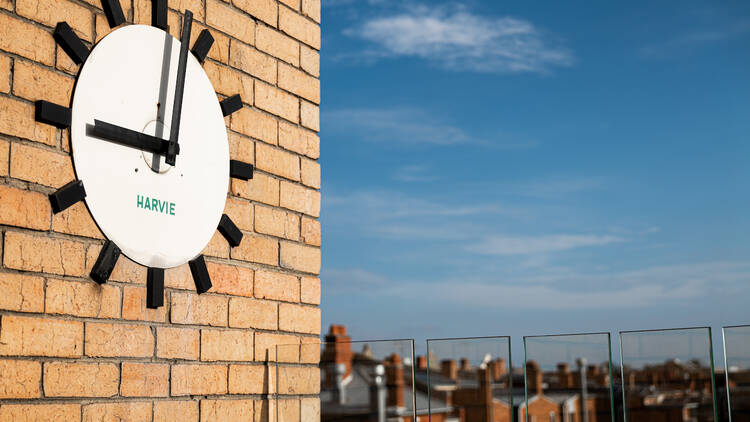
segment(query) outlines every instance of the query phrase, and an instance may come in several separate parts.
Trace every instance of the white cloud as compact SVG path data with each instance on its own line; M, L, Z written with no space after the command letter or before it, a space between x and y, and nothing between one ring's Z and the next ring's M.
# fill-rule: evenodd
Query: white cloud
M476 245L467 246L467 250L484 255L523 255L556 252L584 247L601 246L624 241L624 238L608 235L581 235L561 234L559 235L521 236L508 236L502 235L486 237Z
M472 13L461 7L450 8L430 6L413 6L398 14L370 19L357 27L346 30L344 34L366 40L377 46L369 52L370 58L396 57L400 56L415 57L428 60L448 69L490 73L507 72L512 73L535 72L546 72L552 67L573 65L573 56L567 49L549 40L541 30L528 21L513 17L490 17Z
M689 51L696 47L704 46L720 42L738 37L750 32L750 20L746 19L723 25L724 26L717 28L709 28L683 33L665 41L658 42L642 47L639 52L642 57L652 59L666 59L671 58Z
M392 178L397 181L406 182L427 182L435 180L434 176L430 174L428 166L422 165L407 165L397 168L392 174Z
M516 140L506 141L502 139L490 141L473 135L458 126L445 123L438 118L422 110L405 107L392 107L385 109L342 109L323 112L324 129L331 132L358 138L366 141L406 145L422 145L447 146L471 143L503 149L523 149L536 147L539 143L528 140Z

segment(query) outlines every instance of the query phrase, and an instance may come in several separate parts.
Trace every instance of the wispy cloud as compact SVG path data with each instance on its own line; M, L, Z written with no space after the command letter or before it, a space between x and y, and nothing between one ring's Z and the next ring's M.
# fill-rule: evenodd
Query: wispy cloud
M429 167L422 165L408 165L406 166L402 166L396 169L392 174L392 178L397 181L406 182L427 182L435 180L435 176L431 174Z
M476 245L467 246L466 250L483 255L526 255L564 251L584 247L601 246L624 241L625 239L609 235L581 235L560 234L556 235L524 236L488 236Z
M448 124L427 112L416 108L400 107L392 107L385 109L342 109L323 112L324 129L331 133L352 136L370 142L388 143L398 145L419 145L448 146L464 144L468 143L503 149L523 149L536 147L538 143L532 140L511 140L499 139L489 140L474 135L455 125Z
M549 71L552 67L571 66L574 61L572 53L529 21L514 17L493 17L472 13L465 6L442 7L417 5L408 7L399 13L369 19L355 27L344 30L346 35L362 39L373 44L373 48L367 51L369 58L374 60L391 57L414 57L427 60L449 70L489 73L520 73L529 72L540 73Z
M750 19L745 19L717 28L711 28L695 30L683 33L666 40L647 45L641 48L639 52L642 57L652 59L667 59L689 51L695 48L731 39L750 33Z

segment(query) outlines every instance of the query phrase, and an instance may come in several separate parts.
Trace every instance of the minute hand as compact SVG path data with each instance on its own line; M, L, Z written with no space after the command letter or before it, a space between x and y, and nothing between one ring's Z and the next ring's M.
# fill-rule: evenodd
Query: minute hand
M94 120L94 125L89 134L94 137L107 140L122 145L131 147L155 154L166 155L168 147L168 141L163 139L98 120ZM179 147L177 144L177 152L179 152Z
M165 158L165 162L170 165L174 166L176 161L176 156L178 153L178 139L184 90L187 61L187 55L193 16L192 11L186 10L183 25L181 37L181 44L177 74L177 85L176 85L169 142L167 153Z

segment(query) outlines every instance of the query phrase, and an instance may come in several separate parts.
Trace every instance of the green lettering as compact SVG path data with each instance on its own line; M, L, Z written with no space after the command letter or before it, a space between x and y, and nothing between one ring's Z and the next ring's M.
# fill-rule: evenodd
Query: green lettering
M151 207L153 211L157 211L158 207L157 200L155 198L151 198Z
M164 211L166 203L163 201L157 201L159 205L159 211L162 213L164 213Z
M143 208L143 197L139 195L137 195L137 207L142 208Z
M144 209L151 210L150 200L151 199L147 197L145 198Z
M169 214L171 215L175 215L175 204L173 203L169 203Z

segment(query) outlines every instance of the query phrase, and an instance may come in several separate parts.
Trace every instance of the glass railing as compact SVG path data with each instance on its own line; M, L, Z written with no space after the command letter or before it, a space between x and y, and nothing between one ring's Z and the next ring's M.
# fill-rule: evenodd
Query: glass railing
M520 420L530 421L581 422L614 422L613 378L612 374L611 341L609 333L586 333L584 334L532 336L524 337L524 357L525 395L523 404L520 410Z
M712 332L709 327L619 332L619 347L613 347L611 333L591 333L523 337L523 348L514 362L510 336L428 339L423 349L412 340L351 341L342 326L334 326L324 342L300 338L301 343L271 346L266 355L268 361L265 367L251 365L231 367L229 377L233 394L260 396L255 402L255 421L284 422L672 422L750 422L750 325L724 327L718 352L723 352L724 368L714 369Z
M622 383L625 420L633 422L646 421L661 421L712 422L718 420L716 401L712 340L710 327L696 328L620 332Z
M724 383L717 383L719 387L723 387L726 391L728 418L729 422L745 422L750 421L750 325L723 327L723 345L725 360Z
M430 421L438 422L447 421L507 421L512 419L514 410L514 379L518 384L517 391L522 391L522 373L514 374L511 365L511 346L509 337L475 337L469 338L435 339L427 340L426 355L417 357L415 376L417 391L427 393Z

